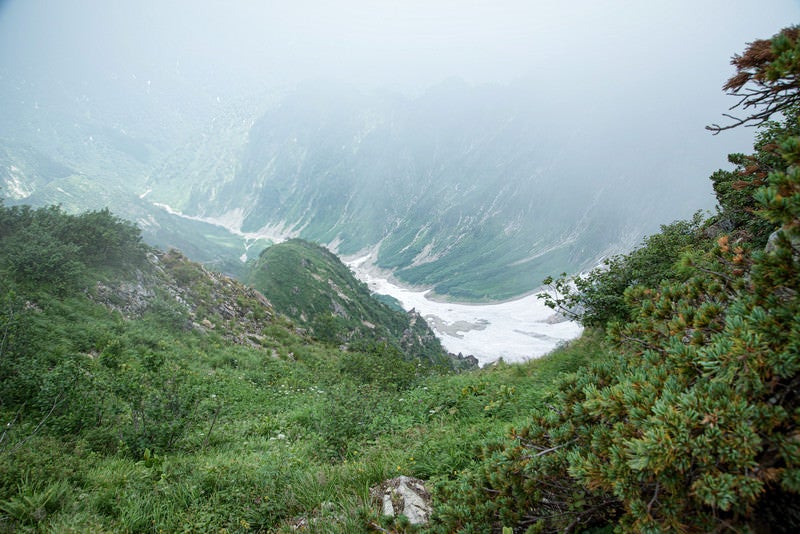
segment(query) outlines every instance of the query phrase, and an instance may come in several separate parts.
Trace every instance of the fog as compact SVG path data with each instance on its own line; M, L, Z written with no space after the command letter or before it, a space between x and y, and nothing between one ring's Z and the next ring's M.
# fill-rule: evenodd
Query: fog
M333 77L367 87L388 87L407 92L418 91L447 77L458 76L471 83L503 83L533 75L541 84L587 95L613 93L622 88L641 90L640 98L674 100L676 91L692 91L700 101L716 91L730 70L726 60L749 40L768 36L799 19L800 7L796 1L667 0L646 2L627 0L522 1L516 0L468 1L308 1L141 0L136 2L20 0L6 0L0 8L0 67L5 71L47 71L55 77L79 74L85 76L126 75L154 83L167 72L222 91L239 84L290 85L309 78Z
M258 103L310 80L321 94L331 85L344 84L366 92L389 91L412 98L453 77L473 86L511 87L494 94L517 101L527 118L558 130L554 138L580 137L584 158L607 158L623 169L625 157L636 155L629 172L638 180L648 180L644 169L671 164L689 185L688 196L699 197L693 208L714 206L706 176L724 164L727 153L750 150L753 131L743 128L714 137L703 130L707 124L726 121L722 115L735 101L719 89L733 71L728 60L751 40L770 37L781 28L800 21L800 4L796 1L667 0L651 1L615 0L474 0L310 1L140 0L135 2L22 0L0 1L0 137L13 138L68 162L74 147L65 147L64 125L92 123L143 140L164 155L215 116L217 107L246 98Z
M719 89L733 72L728 59L755 38L765 38L800 20L800 3L794 1L669 0L657 1L607 0L486 0L298 1L150 0L111 2L104 0L0 0L0 138L22 143L99 181L115 173L139 188L159 167L157 162L218 117L226 105L261 107L302 85L312 105L317 92L322 103L331 88L345 85L366 94L393 93L410 100L437 90L436 102L448 102L446 91L452 90L453 113L472 115L465 103L474 102L485 113L502 105L519 111L514 119L549 131L555 159L581 159L581 169L569 187L579 190L596 186L586 169L593 165L611 175L643 183L669 182L678 208L669 215L679 217L714 206L707 175L726 164L726 154L750 150L753 130L742 128L713 137L703 126L727 120L722 116L735 101ZM114 162L110 150L89 146L101 136L137 161ZM546 146L541 135L517 142ZM261 110L236 115L255 121ZM91 163L105 157L104 166ZM531 170L543 163L530 162Z

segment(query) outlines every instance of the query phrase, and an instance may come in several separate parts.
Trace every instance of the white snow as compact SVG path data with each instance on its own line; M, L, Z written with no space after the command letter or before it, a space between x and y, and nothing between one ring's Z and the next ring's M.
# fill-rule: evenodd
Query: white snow
M255 232L242 232L241 227L244 218L243 211L239 208L230 211L218 217L205 217L188 215L174 209L167 204L152 202L153 205L171 214L185 219L197 221L221 227L233 234L244 238L249 241L253 241L261 239L269 240L274 243L279 243L293 237L297 236L301 229L293 229L288 227L283 223L265 226ZM248 248L253 244L251 242L247 247Z
M364 256L350 259L347 263L359 279L366 283L372 292L390 295L399 300L406 310L414 309L426 319L449 352L476 356L481 366L501 358L507 362L519 362L538 357L550 352L561 343L578 337L583 328L575 322L559 320L555 313L533 294L514 300L491 304L473 304L435 301L428 298L430 291L400 286L389 279L389 275L376 269L371 262L372 254Z
M9 191L9 196L12 198L19 199L26 198L32 194L33 189L29 187L23 182L24 174L19 168L13 165L9 165L9 173L10 179L6 181L6 187Z

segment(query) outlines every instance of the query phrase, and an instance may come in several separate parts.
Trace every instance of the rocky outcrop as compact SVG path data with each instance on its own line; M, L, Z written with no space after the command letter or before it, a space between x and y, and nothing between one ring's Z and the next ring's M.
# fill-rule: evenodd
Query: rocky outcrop
M764 250L768 253L773 253L779 249L778 243L779 239L787 239L794 250L800 248L800 238L794 237L788 232L785 232L782 228L773 232L769 235L767 243Z
M155 297L155 293L152 288L145 286L140 278L141 274L139 271L136 281L126 281L115 284L108 284L101 282L96 283L94 296L95 300L102 303L112 310L120 312L122 315L129 318L141 316Z
M458 353L457 355L450 353L450 357L452 358L456 365L455 366L456 369L477 369L480 363L477 357L470 355L463 355L462 353Z
M275 315L272 305L260 292L222 274L210 271L198 264L190 261L178 251L172 250L166 252L152 251L147 254L147 263L141 268L131 272L127 280L98 282L93 289L91 297L109 308L119 312L126 318L138 318L157 307L160 299L170 301L186 319L186 327L202 331L216 330L233 343L250 346L261 346L263 327L273 322Z
M432 510L432 503L431 496L425 485L424 481L416 478L405 476L400 476L386 481L370 489L370 495L381 507L382 515L393 517L404 515L412 525L422 525L428 523Z

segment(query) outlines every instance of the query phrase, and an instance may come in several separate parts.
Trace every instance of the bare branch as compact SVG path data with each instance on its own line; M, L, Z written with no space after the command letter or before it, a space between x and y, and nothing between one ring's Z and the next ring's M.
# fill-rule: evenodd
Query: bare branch
M541 450L535 454L531 455L526 455L525 458L530 459L542 456L549 453L554 452L560 449L568 446L576 442L578 439L574 439L558 446L551 447L547 449Z
M37 425L31 434L16 444L9 452L9 454L13 454L15 452L36 435L44 424L49 418L60 403L63 396L63 389L58 395L55 400L48 413L44 417Z

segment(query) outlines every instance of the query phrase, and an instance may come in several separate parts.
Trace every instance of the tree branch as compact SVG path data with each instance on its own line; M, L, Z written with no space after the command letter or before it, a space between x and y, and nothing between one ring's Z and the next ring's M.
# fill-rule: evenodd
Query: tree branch
M44 417L38 424L35 428L32 433L22 440L15 445L9 452L9 454L13 454L28 441L34 437L49 418L52 414L60 402L63 396L63 389L58 395L55 400L48 413Z

